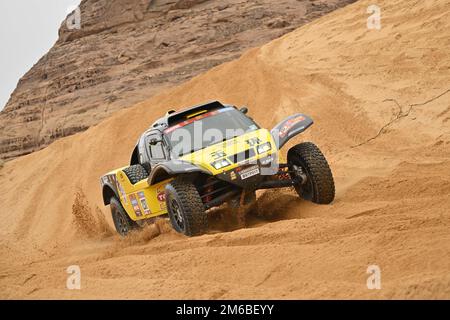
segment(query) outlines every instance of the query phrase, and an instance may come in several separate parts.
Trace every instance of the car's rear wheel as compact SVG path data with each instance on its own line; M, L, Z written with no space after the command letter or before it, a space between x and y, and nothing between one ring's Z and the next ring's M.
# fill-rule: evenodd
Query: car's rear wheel
M335 196L335 186L331 170L326 159L318 147L314 144L310 142L305 142L292 147L288 152L287 158L290 171L294 171L291 174L291 178L299 181L295 186L297 193L303 198L318 204L328 204L332 202Z
M190 181L178 178L167 184L165 190L167 210L173 228L178 232L188 236L195 236L200 235L206 232L208 227L207 215L199 194L195 186Z
M113 221L117 232L122 236L126 236L130 231L138 227L137 223L131 219L128 215L120 202L116 197L112 197L110 201L110 205L112 216Z

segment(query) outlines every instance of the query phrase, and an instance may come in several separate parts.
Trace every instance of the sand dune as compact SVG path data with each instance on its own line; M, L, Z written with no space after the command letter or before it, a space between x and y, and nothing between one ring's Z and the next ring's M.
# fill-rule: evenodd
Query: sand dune
M450 298L450 30L450 1L377 1L382 11L382 30L368 30L366 25L368 1L361 1L338 10L260 48L249 51L240 59L220 66L148 101L119 112L86 132L60 140L43 150L7 163L0 173L1 224L0 229L0 298L388 298ZM109 209L102 206L99 178L104 172L127 163L136 138L153 120L166 110L211 100L249 106L250 114L262 125L269 128L288 114L301 111L314 117L315 125L294 142L313 141L319 145L329 160L336 180L337 198L331 206L318 206L298 200L292 191L286 189L281 196L268 193L259 195L274 216L269 222L252 218L250 228L230 231L213 215L211 234L188 239L173 232L164 220L122 241L110 229L111 221ZM66 290L66 267L79 264L82 274L82 290ZM382 290L368 290L366 268L372 264L379 265L382 273ZM87 224L93 227L84 233L77 227Z

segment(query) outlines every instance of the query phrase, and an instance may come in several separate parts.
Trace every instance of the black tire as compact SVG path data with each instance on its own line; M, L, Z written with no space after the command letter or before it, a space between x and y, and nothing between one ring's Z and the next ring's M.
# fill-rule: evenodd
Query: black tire
M110 201L110 205L112 217L116 230L121 236L125 236L131 231L138 227L137 223L131 219L128 215L120 202L116 197L112 197Z
M140 164L136 165L132 165L129 167L123 170L125 174L126 174L132 184L135 184L140 181L147 178L149 174L148 174L147 170L141 165Z
M310 142L305 142L292 147L288 152L288 156L287 157L290 170L300 167L302 172L306 175L307 180L304 184L298 183L295 188L300 197L318 204L329 204L334 200L335 194L335 186L331 170L326 159L318 147L314 144ZM291 174L291 178L295 178L297 174Z
M207 215L199 194L195 186L189 181L178 178L167 184L165 188L166 202L169 217L174 230L187 236L195 236L203 234L207 231L208 226Z

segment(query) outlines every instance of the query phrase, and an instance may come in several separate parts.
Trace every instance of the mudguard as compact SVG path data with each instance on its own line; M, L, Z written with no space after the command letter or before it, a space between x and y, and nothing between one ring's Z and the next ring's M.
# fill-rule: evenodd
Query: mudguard
M303 132L313 124L313 120L309 117L303 114L295 114L288 117L276 125L271 131L271 133L274 139L278 149L281 149L283 145L287 143L290 139L299 134Z
M204 169L194 165L189 162L180 160L171 160L173 161L168 161L157 164L152 170L150 175L148 179L148 184L151 185L173 177L175 175L181 174L201 172L201 173L210 174L210 172Z
M115 176L111 175L106 175L101 178L102 193L104 205L109 205L110 200L112 196L116 196L118 200L119 199L120 199L117 189L117 185L115 180Z

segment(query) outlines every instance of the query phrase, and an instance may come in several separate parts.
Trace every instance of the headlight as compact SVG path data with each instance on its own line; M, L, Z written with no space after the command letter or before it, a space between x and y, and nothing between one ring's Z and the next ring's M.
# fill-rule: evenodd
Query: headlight
M261 154L267 152L271 150L271 146L270 142L268 142L263 144L262 144L258 146L257 145L257 150L258 154Z
M217 161L216 161L210 164L216 169L217 170L218 170L228 166L232 164L226 159L222 159Z

